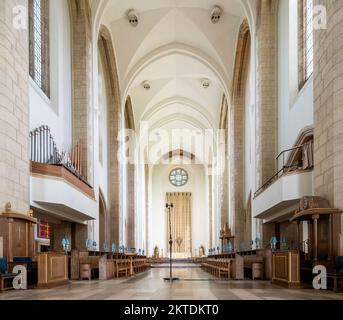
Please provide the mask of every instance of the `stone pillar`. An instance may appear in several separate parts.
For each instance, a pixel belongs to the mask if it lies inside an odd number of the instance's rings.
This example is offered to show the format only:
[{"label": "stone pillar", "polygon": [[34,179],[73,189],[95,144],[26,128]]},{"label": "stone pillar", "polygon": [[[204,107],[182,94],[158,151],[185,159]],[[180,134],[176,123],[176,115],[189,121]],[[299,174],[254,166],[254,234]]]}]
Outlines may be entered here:
[{"label": "stone pillar", "polygon": [[82,167],[82,175],[92,184],[92,178],[92,124],[91,81],[92,60],[91,51],[91,37],[90,10],[88,0],[70,0],[72,23],[72,32],[73,46],[72,55],[73,71],[72,75],[73,85],[73,96],[72,119],[73,141],[74,145],[81,141]]},{"label": "stone pillar", "polygon": [[[327,12],[327,29],[321,30],[314,30],[314,146],[314,184],[315,194],[329,200],[331,206],[343,209],[343,116],[343,62],[341,57],[343,56],[343,39],[342,35],[343,21],[343,1],[321,0],[316,0],[315,5],[325,5]],[[343,230],[342,219],[341,215],[333,215],[332,231],[334,241],[332,245],[332,256],[343,255],[342,238]]]},{"label": "stone pillar", "polygon": [[108,108],[108,153],[109,169],[108,180],[112,182],[108,185],[108,202],[106,224],[106,233],[107,231],[106,240],[107,238],[110,246],[113,243],[119,245],[120,241],[120,229],[121,223],[119,199],[120,189],[120,182],[122,179],[118,157],[118,153],[120,146],[119,140],[117,140],[120,133],[122,117],[120,95],[117,67],[113,44],[110,31],[104,26],[100,27],[98,46],[99,45],[100,58],[106,66],[104,72],[107,76],[108,82],[107,92]]},{"label": "stone pillar", "polygon": [[[131,248],[135,248],[136,241],[135,237],[136,233],[136,206],[135,177],[136,173],[135,160],[135,156],[128,161],[126,165],[126,169],[127,187],[126,191],[127,203],[127,221],[126,238],[126,242],[127,247]],[[129,130],[135,130],[135,126],[133,110],[132,101],[129,95],[126,102],[124,118],[125,122],[125,128]],[[136,144],[132,136],[130,135],[131,141],[130,139],[131,145],[130,143],[131,152],[136,149]]]},{"label": "stone pillar", "polygon": [[145,216],[145,248],[144,248],[146,255],[148,255],[149,247],[149,175],[150,171],[149,166],[148,164],[145,164],[145,172],[144,170],[145,176],[145,211],[146,209]]},{"label": "stone pillar", "polygon": [[[212,248],[213,244],[213,211],[212,207],[213,203],[213,177],[210,173],[208,176],[208,182],[209,206],[209,249]],[[207,254],[207,252],[204,253]]]},{"label": "stone pillar", "polygon": [[276,167],[275,161],[277,146],[277,24],[277,14],[278,0],[258,0],[258,13],[256,33],[257,66],[256,73],[257,95],[256,118],[257,123],[256,130],[256,183],[259,188],[262,185],[275,174]]},{"label": "stone pillar", "polygon": [[135,234],[136,230],[135,225],[135,201],[136,197],[135,192],[135,165],[133,164],[127,164],[127,214],[128,212],[127,219],[127,247],[130,248],[135,248]]},{"label": "stone pillar", "polygon": [[224,132],[225,138],[225,148],[224,153],[222,156],[222,164],[223,170],[222,168],[221,187],[221,217],[220,224],[222,230],[228,222],[228,203],[229,205],[228,196],[228,167],[229,163],[228,159],[229,153],[228,146],[229,148],[228,140],[229,142],[228,135],[229,137],[228,124],[228,103],[225,95],[223,98],[221,116],[221,120],[220,129],[226,131]]},{"label": "stone pillar", "polygon": [[247,237],[246,233],[245,222],[246,224],[244,205],[244,143],[245,121],[245,92],[250,55],[250,44],[251,40],[248,22],[244,20],[240,27],[238,42],[236,52],[235,64],[232,95],[232,106],[230,113],[229,135],[231,140],[230,147],[230,171],[232,190],[232,196],[230,212],[233,215],[231,228],[232,232],[235,237],[235,243],[241,243]]},{"label": "stone pillar", "polygon": [[[28,12],[28,0],[1,0],[0,3],[0,142],[0,208],[3,208],[6,202],[11,201],[13,209],[24,212],[29,209],[29,177],[30,173],[29,166],[29,110],[28,91],[29,69],[28,30],[27,22]],[[15,15],[13,11],[16,6],[19,10]],[[21,14],[23,19],[19,19]]]}]

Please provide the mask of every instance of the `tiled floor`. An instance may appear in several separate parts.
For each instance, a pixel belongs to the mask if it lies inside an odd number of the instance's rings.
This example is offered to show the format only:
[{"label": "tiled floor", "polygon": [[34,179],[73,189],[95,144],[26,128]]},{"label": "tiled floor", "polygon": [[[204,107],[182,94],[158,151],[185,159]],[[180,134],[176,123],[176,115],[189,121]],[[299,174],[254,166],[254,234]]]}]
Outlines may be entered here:
[{"label": "tiled floor", "polygon": [[230,300],[266,300],[275,299],[279,300],[290,299],[300,300],[307,299],[334,299],[343,300],[343,293],[334,293],[330,291],[305,290],[301,289],[293,290],[287,289],[273,285],[268,281],[235,281],[219,280],[212,277],[193,265],[175,265],[174,276],[180,277],[180,281],[171,284],[163,281],[163,277],[169,276],[169,271],[166,265],[161,268],[153,268],[145,273],[129,279],[125,279],[102,281],[73,281],[68,285],[52,289],[19,291],[11,291],[0,294],[0,300],[14,299],[43,300],[81,300],[85,299],[90,300],[215,300],[219,299]]}]

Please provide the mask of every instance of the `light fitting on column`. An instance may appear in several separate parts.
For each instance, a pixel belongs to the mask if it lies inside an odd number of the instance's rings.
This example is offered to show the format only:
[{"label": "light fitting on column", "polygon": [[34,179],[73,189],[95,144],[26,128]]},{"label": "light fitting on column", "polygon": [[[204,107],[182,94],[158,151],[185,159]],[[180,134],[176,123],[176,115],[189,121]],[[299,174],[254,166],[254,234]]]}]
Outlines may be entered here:
[{"label": "light fitting on column", "polygon": [[212,11],[211,14],[211,20],[213,24],[217,24],[221,18],[222,14],[222,12],[223,12],[221,7],[217,6],[215,6]]},{"label": "light fitting on column", "polygon": [[139,21],[138,16],[138,15],[134,9],[130,9],[127,14],[127,17],[130,24],[134,27],[136,27],[137,26]]}]

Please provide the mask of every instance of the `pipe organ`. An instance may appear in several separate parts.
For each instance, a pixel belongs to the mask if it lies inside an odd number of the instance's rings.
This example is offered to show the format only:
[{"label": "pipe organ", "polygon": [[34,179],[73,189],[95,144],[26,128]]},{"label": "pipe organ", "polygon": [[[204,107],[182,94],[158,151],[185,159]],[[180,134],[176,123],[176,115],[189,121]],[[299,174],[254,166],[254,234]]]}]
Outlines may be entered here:
[{"label": "pipe organ", "polygon": [[44,125],[30,132],[30,159],[32,162],[55,165],[63,165],[77,176],[82,179],[82,165],[81,167],[82,160],[81,143],[80,141],[73,147],[68,150],[60,152],[57,147],[56,143],[52,135],[49,126]]}]

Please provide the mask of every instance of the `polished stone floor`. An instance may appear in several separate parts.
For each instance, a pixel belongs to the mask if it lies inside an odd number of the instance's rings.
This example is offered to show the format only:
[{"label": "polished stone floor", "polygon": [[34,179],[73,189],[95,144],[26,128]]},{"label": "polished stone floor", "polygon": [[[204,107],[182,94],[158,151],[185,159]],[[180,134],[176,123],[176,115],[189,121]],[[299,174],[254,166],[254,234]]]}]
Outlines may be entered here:
[{"label": "polished stone floor", "polygon": [[125,279],[102,281],[95,280],[89,281],[73,281],[68,285],[52,289],[19,291],[10,291],[0,294],[0,300],[219,300],[287,300],[292,299],[296,300],[319,299],[331,300],[332,299],[343,300],[343,293],[335,293],[331,291],[318,291],[310,289],[301,289],[291,290],[273,285],[268,281],[237,281],[219,280],[212,277],[193,264],[179,264],[175,266],[174,275],[180,278],[180,281],[171,284],[163,281],[163,277],[169,276],[169,271],[166,265],[155,267],[148,271],[135,277],[129,279]]}]

